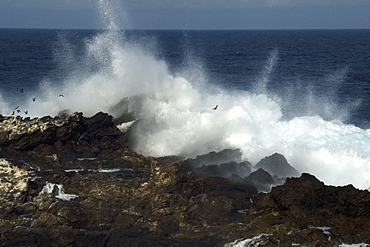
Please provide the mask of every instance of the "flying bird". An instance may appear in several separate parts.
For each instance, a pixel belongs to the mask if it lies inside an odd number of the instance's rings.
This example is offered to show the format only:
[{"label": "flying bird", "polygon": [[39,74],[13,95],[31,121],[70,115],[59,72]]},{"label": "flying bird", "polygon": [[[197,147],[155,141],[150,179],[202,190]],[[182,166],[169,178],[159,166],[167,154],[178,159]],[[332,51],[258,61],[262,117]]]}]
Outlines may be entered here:
[{"label": "flying bird", "polygon": [[27,110],[23,112],[26,114],[28,114],[28,110]]},{"label": "flying bird", "polygon": [[36,97],[32,97],[32,101],[35,101],[36,99]]},{"label": "flying bird", "polygon": [[213,110],[217,110],[218,106],[217,104],[213,109]]},{"label": "flying bird", "polygon": [[16,110],[20,107],[18,106],[15,108],[14,109]]},{"label": "flying bird", "polygon": [[64,95],[62,94],[60,94],[59,97],[64,97]]}]

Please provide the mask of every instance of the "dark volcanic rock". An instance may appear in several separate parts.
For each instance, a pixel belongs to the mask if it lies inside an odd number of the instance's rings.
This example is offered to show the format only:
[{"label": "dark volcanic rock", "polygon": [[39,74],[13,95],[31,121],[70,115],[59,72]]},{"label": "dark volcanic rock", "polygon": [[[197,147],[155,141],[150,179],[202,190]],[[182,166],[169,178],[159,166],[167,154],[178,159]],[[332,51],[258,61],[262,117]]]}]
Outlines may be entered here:
[{"label": "dark volcanic rock", "polygon": [[252,167],[250,163],[246,161],[241,161],[241,154],[240,150],[236,149],[236,150],[227,149],[220,152],[211,152],[207,154],[198,156],[194,159],[188,159],[184,161],[184,165],[180,169],[185,172],[189,171],[193,172],[195,176],[200,177],[210,177],[214,176],[227,178],[233,175],[236,175],[240,177],[245,177],[251,173]]},{"label": "dark volcanic rock", "polygon": [[[122,133],[113,122],[112,116],[101,112],[89,118],[83,117],[82,113],[76,113],[62,119],[58,117],[45,117],[38,119],[27,119],[7,117],[0,124],[0,133],[7,133],[2,135],[2,140],[0,144],[0,155],[3,157],[13,158],[16,160],[26,160],[30,165],[35,164],[41,169],[44,167],[49,170],[50,166],[67,168],[74,167],[80,167],[80,160],[87,158],[97,167],[102,165],[104,159],[112,159],[128,152],[125,133]],[[95,161],[91,158],[100,159]]]},{"label": "dark volcanic rock", "polygon": [[[313,176],[308,174],[302,174],[300,178],[289,178],[284,185],[275,187],[267,194],[260,194],[256,199],[255,203],[251,209],[253,211],[258,211],[262,210],[264,212],[261,218],[261,224],[278,225],[281,227],[287,227],[292,230],[289,234],[285,233],[273,233],[282,241],[287,241],[292,240],[296,243],[321,243],[314,246],[338,246],[339,243],[370,243],[370,230],[370,192],[355,189],[352,185],[340,187],[328,186],[325,185]],[[268,216],[269,214],[276,218],[272,221]],[[308,241],[310,234],[312,239]]]},{"label": "dark volcanic rock", "polygon": [[276,153],[272,155],[267,157],[266,157],[256,164],[254,168],[256,169],[260,169],[261,168],[268,172],[272,175],[275,175],[282,178],[289,177],[294,177],[299,176],[299,174],[297,170],[289,164],[283,155]]},{"label": "dark volcanic rock", "polygon": [[[368,191],[357,190],[352,186],[337,187],[325,185],[310,174],[304,174],[298,178],[288,178],[284,185],[273,187],[270,193],[258,193],[256,185],[269,189],[274,181],[272,174],[282,176],[288,173],[274,173],[274,169],[267,172],[265,166],[250,174],[251,168],[249,162],[241,162],[239,150],[228,150],[218,153],[212,153],[194,160],[182,161],[180,157],[153,158],[140,155],[130,150],[127,146],[125,133],[120,132],[109,115],[100,113],[90,118],[85,118],[81,114],[65,115],[61,118],[24,119],[0,117],[0,138],[1,154],[4,159],[0,159],[0,246],[228,246],[232,243],[243,242],[261,246],[338,246],[342,243],[370,243],[370,195]],[[266,167],[274,167],[274,162],[281,162],[280,156],[274,155],[273,163]],[[246,177],[238,175],[246,173],[250,175]]]},{"label": "dark volcanic rock", "polygon": [[227,177],[225,178],[232,176],[232,175],[245,176],[251,173],[252,168],[249,162],[241,162],[239,163],[232,161],[233,162],[223,163],[219,165],[204,165],[200,167],[192,168],[192,171],[199,177],[212,177],[210,176]]},{"label": "dark volcanic rock", "polygon": [[225,149],[225,150],[218,152],[211,152],[207,154],[198,156],[194,159],[187,159],[185,163],[190,166],[193,167],[198,167],[210,165],[219,165],[223,163],[234,162],[241,162],[241,151],[238,149],[233,150],[231,149]]},{"label": "dark volcanic rock", "polygon": [[250,182],[251,184],[255,185],[258,190],[258,191],[262,191],[266,192],[270,191],[273,185],[275,185],[275,181],[269,173],[262,169],[257,169],[259,170],[255,171],[245,178],[245,180]]},{"label": "dark volcanic rock", "polygon": [[[245,161],[241,161],[241,155],[240,150],[225,150],[219,153],[213,152],[200,156],[194,159],[189,159],[184,161],[184,165],[181,169],[184,171],[191,171],[195,177],[220,177],[237,179],[239,184],[243,184],[256,187],[258,191],[269,192],[273,186],[283,184],[286,177],[297,176],[298,172],[293,167],[289,165],[284,157],[279,154],[275,154],[262,160],[253,168],[249,162]],[[230,161],[223,163],[226,160],[231,160],[234,159],[238,161]],[[252,172],[252,169],[257,169],[256,171]]]}]

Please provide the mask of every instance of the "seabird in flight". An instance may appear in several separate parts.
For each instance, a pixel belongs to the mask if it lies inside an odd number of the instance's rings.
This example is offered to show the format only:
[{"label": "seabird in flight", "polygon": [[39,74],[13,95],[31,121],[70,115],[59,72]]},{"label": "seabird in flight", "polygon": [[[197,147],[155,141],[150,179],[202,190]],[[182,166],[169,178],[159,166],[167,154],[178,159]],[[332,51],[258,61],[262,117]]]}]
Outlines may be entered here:
[{"label": "seabird in flight", "polygon": [[59,97],[64,97],[64,95],[62,94],[60,94]]},{"label": "seabird in flight", "polygon": [[36,97],[32,97],[32,100],[35,101],[36,99]]},{"label": "seabird in flight", "polygon": [[217,104],[213,109],[213,110],[217,110],[218,106]]}]

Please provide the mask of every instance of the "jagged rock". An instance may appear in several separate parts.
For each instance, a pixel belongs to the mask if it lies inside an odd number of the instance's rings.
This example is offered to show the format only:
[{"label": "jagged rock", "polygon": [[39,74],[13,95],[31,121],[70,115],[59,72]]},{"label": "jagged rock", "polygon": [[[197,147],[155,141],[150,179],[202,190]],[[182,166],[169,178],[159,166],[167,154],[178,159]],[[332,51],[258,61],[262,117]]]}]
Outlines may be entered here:
[{"label": "jagged rock", "polygon": [[[275,167],[274,162],[283,163],[280,156],[274,155],[268,160],[273,162],[250,174],[251,164],[242,161],[239,150],[227,150],[202,156],[192,160],[182,161],[182,157],[150,158],[130,151],[125,134],[118,129],[109,115],[100,113],[88,119],[78,113],[62,117],[31,119],[0,117],[0,153],[6,160],[0,160],[0,175],[3,182],[0,191],[0,241],[3,246],[220,246],[230,243],[251,243],[267,246],[338,246],[342,243],[355,243],[370,242],[370,196],[368,191],[357,190],[352,186],[337,187],[325,185],[311,175],[305,174],[298,178],[288,178],[285,184],[275,187],[268,193],[258,193],[256,183],[260,189],[270,188],[276,176],[286,176],[286,171],[279,173],[264,168]],[[209,176],[195,173],[209,169],[214,173]]]},{"label": "jagged rock", "polygon": [[[341,187],[327,186],[312,175],[308,174],[302,174],[301,178],[288,178],[285,184],[281,186],[274,187],[270,193],[266,194],[259,194],[250,210],[255,211],[263,211],[264,213],[259,224],[278,225],[290,229],[290,234],[280,232],[271,228],[271,232],[280,240],[286,242],[293,241],[302,245],[312,244],[315,246],[338,246],[338,244],[344,242],[348,244],[370,242],[370,202],[370,192],[356,189],[351,185]],[[273,215],[275,219],[272,221],[270,215]]]},{"label": "jagged rock", "polygon": [[185,163],[190,166],[193,167],[198,167],[212,165],[219,165],[223,163],[236,162],[241,162],[241,151],[238,149],[233,150],[231,149],[226,149],[219,152],[211,152],[207,154],[198,156],[194,159],[187,159]]},{"label": "jagged rock", "polygon": [[350,217],[357,218],[361,217],[370,218],[370,211],[365,208],[370,208],[370,192],[358,190],[351,185],[340,187],[330,186],[326,186],[316,178],[309,174],[302,174],[301,179],[288,179],[284,186],[280,186],[273,189],[269,195],[265,197],[261,205],[269,207],[278,207],[275,209],[284,210],[288,210],[293,213],[302,218],[309,218],[313,216],[319,221],[315,224],[319,225],[325,223],[320,221],[325,221],[331,218],[335,214],[339,214]]},{"label": "jagged rock", "polygon": [[208,177],[212,176],[223,177],[227,178],[233,175],[243,176],[243,177],[248,175],[251,173],[252,167],[250,163],[248,162],[242,162],[238,163],[234,161],[226,163],[223,163],[219,165],[204,165],[200,167],[196,167],[191,170],[199,177]]},{"label": "jagged rock", "polygon": [[[252,166],[249,162],[245,161],[240,162],[241,159],[241,155],[240,150],[226,150],[217,153],[216,152],[212,152],[205,155],[198,156],[194,159],[189,159],[184,161],[184,165],[182,168],[182,172],[189,171],[193,173],[195,177],[221,177],[228,178],[232,180],[238,181],[238,184],[243,184],[256,187],[258,191],[262,191],[267,192],[271,190],[272,186],[283,184],[287,175],[291,176],[293,174],[298,175],[297,171],[287,163],[286,159],[281,154],[275,154],[260,161],[253,169],[259,168],[251,174]],[[239,162],[231,161],[223,164],[223,161],[233,159],[238,160]]]},{"label": "jagged rock", "polygon": [[27,119],[7,117],[0,124],[0,133],[1,138],[0,147],[0,155],[11,158],[27,160],[30,163],[37,163],[38,167],[62,166],[66,167],[80,166],[78,159],[89,158],[112,159],[128,152],[125,134],[121,132],[113,122],[113,118],[107,114],[100,112],[89,118],[83,117],[82,113],[76,113],[68,116],[64,119],[57,117],[53,118],[48,116],[38,119]]},{"label": "jagged rock", "polygon": [[266,157],[256,164],[254,168],[258,169],[262,168],[263,169],[272,175],[275,175],[281,178],[291,177],[295,177],[299,176],[299,174],[297,170],[289,164],[283,155],[276,153],[272,155],[267,157]]},{"label": "jagged rock", "polygon": [[269,173],[262,169],[258,169],[258,170],[253,172],[248,176],[244,179],[254,185],[255,185],[258,190],[258,191],[262,191],[266,192],[270,191],[273,185],[275,185],[275,181]]}]

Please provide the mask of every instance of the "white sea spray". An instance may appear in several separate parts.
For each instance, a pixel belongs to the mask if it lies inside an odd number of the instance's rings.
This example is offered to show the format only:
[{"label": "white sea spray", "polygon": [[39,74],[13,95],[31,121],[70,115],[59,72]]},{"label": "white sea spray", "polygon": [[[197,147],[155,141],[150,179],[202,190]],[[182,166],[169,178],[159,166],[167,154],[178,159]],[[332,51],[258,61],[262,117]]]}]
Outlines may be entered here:
[{"label": "white sea spray", "polygon": [[[337,108],[331,99],[321,99],[308,93],[306,97],[293,101],[271,94],[267,91],[270,75],[279,62],[279,52],[275,49],[268,55],[266,65],[261,67],[261,77],[256,79],[256,89],[252,91],[237,91],[218,88],[212,84],[212,80],[198,63],[188,63],[184,69],[177,73],[171,72],[166,62],[159,59],[140,43],[127,40],[124,33],[116,23],[118,16],[108,1],[100,0],[100,7],[107,29],[86,40],[82,52],[70,52],[71,46],[63,45],[69,48],[64,57],[72,56],[67,75],[64,80],[55,83],[45,80],[40,86],[37,106],[30,99],[26,108],[32,116],[57,115],[61,110],[82,111],[86,117],[101,111],[107,112],[116,117],[120,117],[112,109],[124,98],[135,100],[135,104],[130,104],[126,110],[136,116],[136,121],[119,126],[126,131],[130,125],[130,145],[137,152],[150,156],[181,155],[187,157],[192,157],[212,151],[220,151],[226,148],[237,148],[241,150],[244,158],[254,164],[263,158],[277,152],[283,154],[291,165],[301,172],[311,173],[327,184],[334,185],[352,184],[358,188],[366,189],[370,187],[370,131],[343,123],[342,118],[345,114],[345,110]],[[327,78],[335,82],[342,80],[347,74],[345,70]],[[288,117],[282,113],[295,108],[301,109]],[[56,97],[61,93],[65,97]],[[217,110],[212,109],[218,104]]]}]

